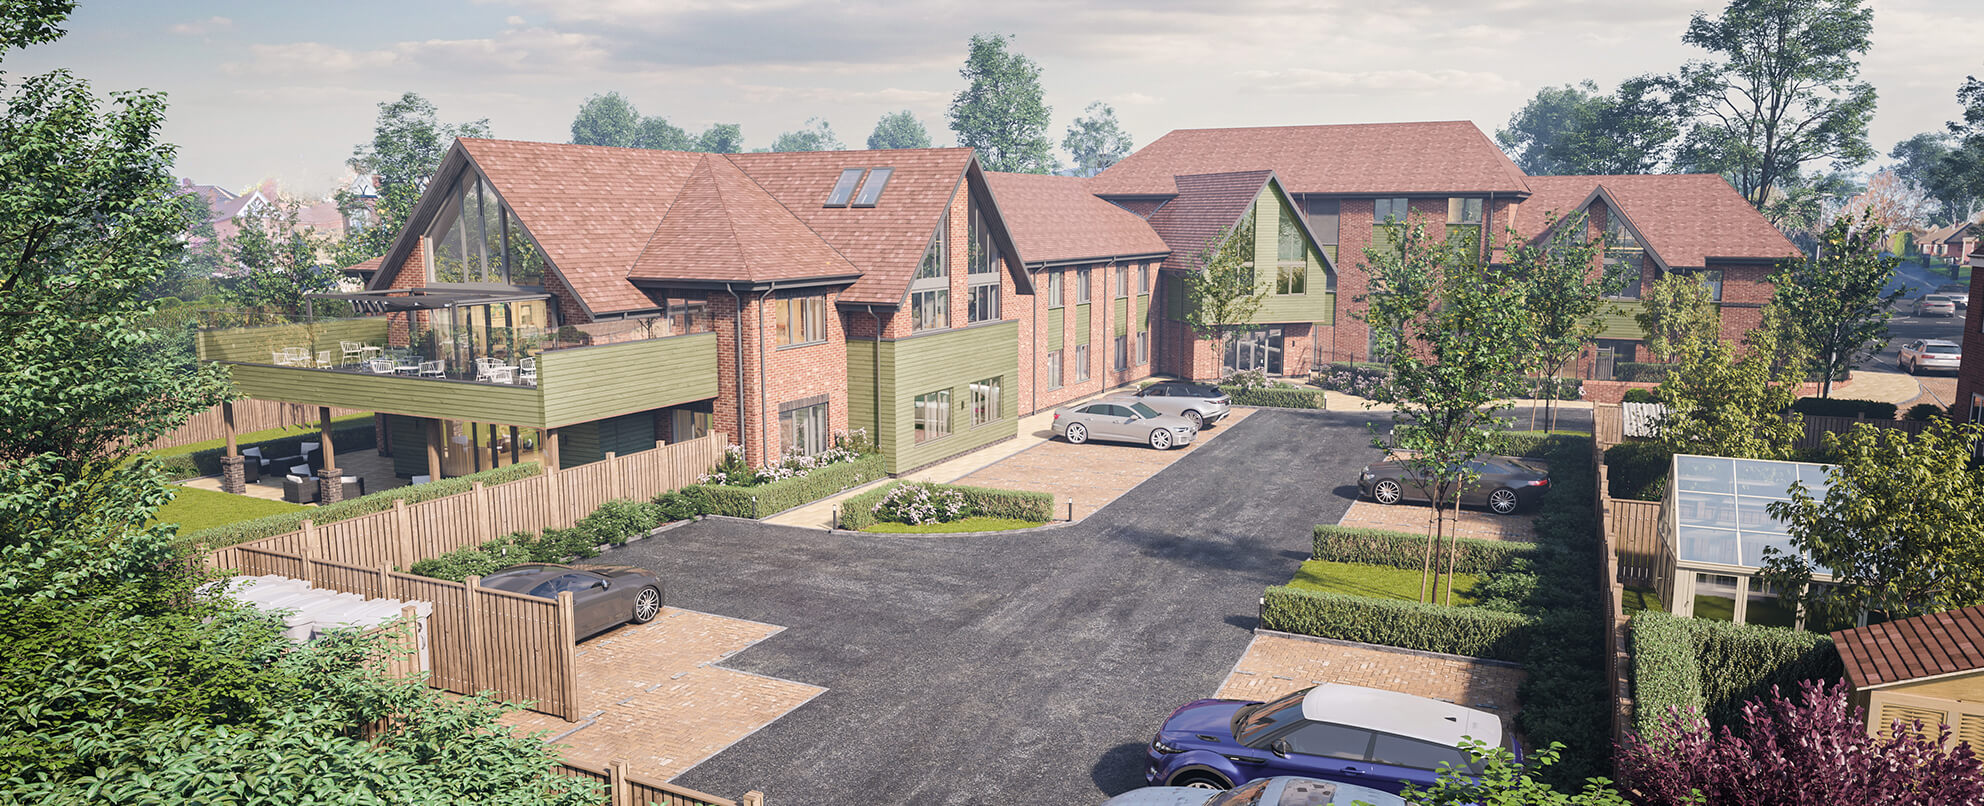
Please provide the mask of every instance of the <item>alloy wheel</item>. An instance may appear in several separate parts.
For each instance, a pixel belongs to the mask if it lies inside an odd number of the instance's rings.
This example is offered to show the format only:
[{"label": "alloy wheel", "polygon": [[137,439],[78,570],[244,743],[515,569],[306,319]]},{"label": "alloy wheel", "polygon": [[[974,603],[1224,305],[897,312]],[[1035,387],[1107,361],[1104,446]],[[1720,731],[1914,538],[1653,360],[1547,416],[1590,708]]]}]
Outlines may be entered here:
[{"label": "alloy wheel", "polygon": [[1373,488],[1373,498],[1381,504],[1395,504],[1402,500],[1402,489],[1395,480],[1386,479],[1378,482]]},{"label": "alloy wheel", "polygon": [[1519,502],[1516,493],[1512,490],[1504,488],[1495,490],[1490,494],[1488,502],[1490,509],[1497,514],[1505,515],[1512,514],[1518,509]]},{"label": "alloy wheel", "polygon": [[645,623],[652,620],[658,613],[661,608],[661,597],[659,592],[656,588],[649,586],[641,590],[637,595],[633,609],[633,615],[635,623]]},{"label": "alloy wheel", "polygon": [[1085,427],[1078,424],[1072,424],[1066,429],[1065,436],[1068,442],[1075,444],[1080,444],[1085,442],[1088,437]]},{"label": "alloy wheel", "polygon": [[1166,450],[1172,446],[1172,435],[1168,430],[1162,429],[1155,429],[1150,436],[1150,444],[1154,449],[1161,450]]}]

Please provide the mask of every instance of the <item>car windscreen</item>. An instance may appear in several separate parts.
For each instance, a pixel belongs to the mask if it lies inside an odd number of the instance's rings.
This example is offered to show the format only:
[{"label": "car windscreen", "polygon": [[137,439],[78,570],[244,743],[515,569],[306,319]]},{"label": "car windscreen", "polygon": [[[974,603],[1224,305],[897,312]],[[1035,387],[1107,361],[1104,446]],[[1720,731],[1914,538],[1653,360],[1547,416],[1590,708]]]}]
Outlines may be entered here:
[{"label": "car windscreen", "polygon": [[1236,724],[1232,725],[1234,737],[1244,744],[1251,737],[1276,725],[1300,718],[1303,699],[1310,689],[1304,689],[1285,696],[1277,700],[1245,707],[1236,713]]},{"label": "car windscreen", "polygon": [[1131,404],[1131,408],[1139,415],[1144,418],[1154,418],[1160,416],[1159,412],[1142,402]]}]

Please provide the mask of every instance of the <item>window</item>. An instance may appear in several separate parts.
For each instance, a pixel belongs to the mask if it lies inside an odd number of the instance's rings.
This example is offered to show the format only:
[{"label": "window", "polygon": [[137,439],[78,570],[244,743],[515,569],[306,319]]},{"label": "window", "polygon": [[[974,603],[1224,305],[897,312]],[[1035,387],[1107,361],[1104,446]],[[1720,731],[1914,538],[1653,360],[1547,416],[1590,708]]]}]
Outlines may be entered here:
[{"label": "window", "polygon": [[1129,266],[1117,266],[1114,273],[1115,277],[1114,297],[1119,299],[1128,297]]},{"label": "window", "polygon": [[947,214],[941,218],[935,233],[918,268],[914,278],[917,281],[948,278],[948,252],[946,247],[948,228],[948,218]]},{"label": "window", "polygon": [[597,587],[604,587],[601,579],[590,574],[565,574],[539,584],[530,591],[530,596],[542,598],[555,598],[559,592],[581,592]]},{"label": "window", "polygon": [[995,279],[992,284],[976,284],[968,287],[968,323],[991,321],[1000,319],[1000,287]]},{"label": "window", "polygon": [[850,168],[843,171],[831,190],[829,197],[824,206],[829,207],[843,207],[847,205],[852,197],[856,186],[864,173],[864,169],[858,168]]},{"label": "window", "polygon": [[1703,283],[1709,288],[1712,300],[1716,302],[1722,302],[1723,276],[1723,270],[1704,270],[1697,273]]},{"label": "window", "polygon": [[1436,770],[1445,763],[1458,771],[1472,768],[1471,757],[1454,747],[1383,733],[1376,733],[1370,752],[1370,760],[1376,763],[1421,770]]},{"label": "window", "polygon": [[1332,245],[1339,243],[1340,217],[1340,201],[1332,199],[1311,199],[1306,203],[1310,229],[1320,245]]},{"label": "window", "polygon": [[1301,295],[1306,293],[1306,266],[1302,265],[1279,266],[1275,294],[1280,295]]},{"label": "window", "polygon": [[1002,376],[975,382],[970,385],[970,401],[973,427],[983,425],[1002,419]]},{"label": "window", "polygon": [[1633,363],[1637,357],[1636,352],[1639,342],[1630,340],[1598,339],[1594,342],[1596,350],[1596,358],[1593,369],[1592,378],[1596,380],[1615,380],[1619,378],[1618,363]]},{"label": "window", "polygon": [[1448,215],[1447,224],[1477,225],[1483,222],[1483,200],[1478,198],[1449,198],[1448,203]]},{"label": "window", "polygon": [[671,435],[676,443],[705,436],[712,430],[712,412],[678,409],[673,412],[673,426]]},{"label": "window", "polygon": [[825,451],[831,444],[828,420],[828,403],[822,403],[791,408],[780,413],[781,444],[785,452],[807,455],[815,455]]},{"label": "window", "polygon": [[1285,736],[1290,751],[1306,755],[1362,761],[1368,757],[1374,733],[1363,729],[1323,722],[1310,722],[1300,726]]},{"label": "window", "polygon": [[1607,218],[1604,269],[1608,278],[1619,276],[1625,276],[1624,285],[1611,297],[1623,299],[1637,299],[1641,297],[1644,250],[1633,234],[1624,226],[1623,218],[1613,212],[1609,212]]},{"label": "window", "polygon": [[806,296],[777,300],[775,313],[777,344],[781,346],[812,343],[826,341],[827,335],[825,296],[821,295]]},{"label": "window", "polygon": [[1137,286],[1139,295],[1147,295],[1151,293],[1150,276],[1150,264],[1139,264],[1137,267]]},{"label": "window", "polygon": [[967,323],[973,323],[998,320],[1001,316],[1000,308],[1001,274],[1002,260],[981,212],[974,202],[972,206],[969,233],[971,250],[967,274]]},{"label": "window", "polygon": [[1974,423],[1984,421],[1984,394],[1979,394],[1973,393],[1969,411],[1969,421]]},{"label": "window", "polygon": [[1149,363],[1149,331],[1141,331],[1136,334],[1135,344],[1136,346],[1136,364],[1139,366],[1145,365]]},{"label": "window", "polygon": [[1091,269],[1078,269],[1076,273],[1076,304],[1088,304],[1091,300]]},{"label": "window", "polygon": [[1299,263],[1304,261],[1306,248],[1302,231],[1294,211],[1286,205],[1276,204],[1279,211],[1277,235],[1277,262],[1292,262]]},{"label": "window", "polygon": [[914,442],[919,443],[947,436],[951,433],[950,390],[943,390],[914,397]]},{"label": "window", "polygon": [[1113,340],[1112,363],[1113,370],[1122,371],[1127,369],[1129,360],[1128,349],[1128,335],[1118,335]]},{"label": "window", "polygon": [[893,172],[892,168],[882,167],[869,171],[867,179],[863,184],[860,192],[853,202],[853,207],[874,207],[878,202],[880,196]]},{"label": "window", "polygon": [[478,173],[465,170],[447,194],[444,207],[427,234],[428,278],[433,283],[486,283],[529,286],[542,285],[546,260],[508,207]]},{"label": "window", "polygon": [[1047,352],[1046,361],[1047,389],[1054,389],[1064,386],[1063,363],[1063,351],[1059,350]]},{"label": "window", "polygon": [[949,328],[948,296],[949,274],[947,242],[948,215],[941,217],[935,234],[918,268],[911,285],[912,331],[919,331]]},{"label": "window", "polygon": [[991,230],[974,198],[970,204],[968,274],[973,276],[982,275],[990,275],[996,277],[1003,261]]},{"label": "window", "polygon": [[668,323],[667,335],[678,335],[711,331],[713,326],[707,301],[703,299],[668,297],[654,300],[662,306],[663,313]]},{"label": "window", "polygon": [[1284,337],[1282,328],[1271,328],[1244,332],[1231,337],[1224,350],[1223,371],[1228,374],[1245,370],[1261,370],[1271,375],[1283,375],[1283,347]]},{"label": "window", "polygon": [[912,292],[912,331],[920,331],[949,328],[948,291],[941,289],[936,290]]},{"label": "window", "polygon": [[1374,223],[1380,225],[1384,224],[1388,221],[1393,221],[1397,223],[1406,223],[1408,216],[1408,199],[1401,198],[1383,198],[1375,200],[1374,215]]},{"label": "window", "polygon": [[1047,273],[1046,294],[1049,308],[1059,308],[1065,306],[1064,291],[1065,272],[1061,271],[1052,271]]},{"label": "window", "polygon": [[1089,344],[1077,344],[1075,350],[1074,381],[1080,382],[1090,379]]}]

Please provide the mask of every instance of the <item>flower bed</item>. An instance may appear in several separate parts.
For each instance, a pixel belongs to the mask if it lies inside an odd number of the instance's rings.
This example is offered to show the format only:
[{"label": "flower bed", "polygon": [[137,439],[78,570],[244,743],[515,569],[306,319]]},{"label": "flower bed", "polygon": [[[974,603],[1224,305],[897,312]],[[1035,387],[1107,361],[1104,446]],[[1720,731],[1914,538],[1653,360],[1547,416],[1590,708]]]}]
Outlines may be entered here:
[{"label": "flower bed", "polygon": [[722,461],[711,472],[699,477],[700,484],[656,501],[670,508],[693,508],[696,514],[711,514],[756,519],[794,508],[885,477],[884,458],[862,428],[834,435],[834,447],[812,456],[789,452],[777,463],[754,469],[746,463],[742,446],[729,446]]},{"label": "flower bed", "polygon": [[846,499],[839,508],[838,521],[842,529],[860,530],[880,522],[908,523],[914,525],[931,522],[930,517],[914,522],[905,519],[907,512],[945,516],[939,522],[955,521],[968,518],[991,518],[1039,523],[1054,520],[1054,497],[1046,493],[966,486],[908,482],[900,482]]}]

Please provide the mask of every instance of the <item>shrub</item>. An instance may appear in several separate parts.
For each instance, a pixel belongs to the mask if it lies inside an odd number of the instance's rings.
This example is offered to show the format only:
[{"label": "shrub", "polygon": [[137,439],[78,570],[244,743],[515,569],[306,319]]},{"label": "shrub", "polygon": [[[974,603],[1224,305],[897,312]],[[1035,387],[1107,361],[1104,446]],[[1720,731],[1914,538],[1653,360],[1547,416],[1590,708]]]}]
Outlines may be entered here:
[{"label": "shrub", "polygon": [[901,484],[893,487],[871,508],[877,520],[914,525],[954,521],[964,517],[967,510],[965,498],[962,494],[931,484]]},{"label": "shrub", "polygon": [[1628,382],[1659,383],[1665,380],[1669,370],[1669,364],[1630,362],[1619,362],[1614,365],[1613,380]]},{"label": "shrub", "polygon": [[1701,688],[1700,664],[1694,650],[1692,637],[1681,619],[1660,611],[1641,611],[1630,620],[1631,658],[1635,731],[1642,736],[1652,736],[1656,727],[1675,711],[1685,714],[1700,711],[1705,701]]},{"label": "shrub", "polygon": [[1242,391],[1251,391],[1263,388],[1270,384],[1266,371],[1259,369],[1251,369],[1233,372],[1224,378],[1219,385],[1223,387],[1230,387]]},{"label": "shrub", "polygon": [[1513,661],[1520,661],[1528,644],[1531,619],[1520,615],[1479,609],[1345,595],[1280,586],[1267,588],[1261,617],[1263,628],[1305,635],[1427,651]]},{"label": "shrub", "polygon": [[1664,495],[1671,464],[1672,453],[1658,442],[1648,441],[1628,441],[1608,448],[1604,455],[1608,478],[1607,496],[1615,498],[1651,501],[1660,501]]},{"label": "shrub", "polygon": [[1635,723],[1642,733],[1665,718],[1671,707],[1700,711],[1715,725],[1733,724],[1744,701],[1762,696],[1774,686],[1787,689],[1804,680],[1834,681],[1843,677],[1843,665],[1830,637],[1803,631],[1675,616],[1659,611],[1643,611],[1632,620]]},{"label": "shrub", "polygon": [[[1312,559],[1386,566],[1405,569],[1419,569],[1423,567],[1427,542],[1426,535],[1319,524],[1314,530],[1312,542]],[[1536,550],[1535,544],[1463,538],[1457,538],[1456,572],[1470,574],[1491,574],[1508,567],[1512,560]],[[1445,569],[1444,547],[1440,561]]]},{"label": "shrub", "polygon": [[1568,440],[1583,440],[1582,435],[1550,434],[1532,431],[1499,431],[1490,434],[1489,451],[1494,454],[1530,458],[1542,458],[1559,448],[1560,444]]},{"label": "shrub", "polygon": [[1796,400],[1791,407],[1792,411],[1814,416],[1853,417],[1881,420],[1892,420],[1896,418],[1897,406],[1889,402],[1836,398],[1816,398],[1809,397]]},{"label": "shrub", "polygon": [[[956,485],[926,485],[959,493],[964,497],[966,508],[960,518],[978,516],[1016,520],[1044,522],[1055,520],[1055,501],[1052,495],[1045,493]],[[878,522],[874,507],[895,490],[914,483],[899,482],[849,498],[841,503],[838,515],[840,529],[859,530]]]},{"label": "shrub", "polygon": [[[224,446],[186,452],[162,451],[154,453],[153,458],[168,474],[169,481],[220,474],[225,450]],[[338,452],[377,448],[375,425],[370,419],[336,424],[331,431],[333,449]],[[237,444],[238,452],[261,447],[263,457],[271,457],[300,455],[300,442],[321,442],[321,433],[312,431],[270,440]]]},{"label": "shrub", "polygon": [[1321,409],[1326,408],[1323,390],[1285,386],[1265,386],[1253,388],[1224,385],[1219,388],[1227,394],[1232,404],[1260,407],[1298,409]]},{"label": "shrub", "polygon": [[1949,412],[1944,407],[1930,403],[1923,403],[1911,407],[1906,413],[1904,419],[1915,421],[1928,421],[1936,418],[1949,419]]},{"label": "shrub", "polygon": [[1644,388],[1631,388],[1624,391],[1622,403],[1644,403],[1649,404],[1660,403],[1655,390]]},{"label": "shrub", "polygon": [[738,445],[727,446],[723,457],[716,468],[700,477],[700,483],[742,487],[750,487],[800,478],[825,468],[854,461],[876,453],[875,443],[868,438],[863,428],[850,432],[834,434],[835,445],[817,454],[806,454],[790,449],[778,461],[760,468],[751,468],[746,461],[743,448]]},{"label": "shrub", "polygon": [[561,563],[598,556],[599,545],[624,545],[630,537],[651,531],[663,521],[662,507],[657,504],[616,498],[604,503],[568,529],[545,529],[541,534],[517,532],[471,547],[466,547],[414,563],[409,573],[460,582],[470,575],[482,576],[505,567],[525,562]]},{"label": "shrub", "polygon": [[1370,398],[1377,387],[1381,385],[1389,375],[1389,367],[1383,364],[1335,362],[1327,365],[1323,371],[1316,373],[1312,380],[1321,388],[1361,397]]},{"label": "shrub", "polygon": [[1530,378],[1527,383],[1527,390],[1541,399],[1572,400],[1580,400],[1583,396],[1583,380],[1575,378]]},{"label": "shrub", "polygon": [[871,454],[859,458],[822,467],[800,476],[753,486],[706,484],[684,489],[683,494],[695,497],[702,502],[702,513],[748,518],[769,516],[881,478],[885,475],[884,456]]},{"label": "shrub", "polygon": [[489,485],[540,475],[542,469],[536,462],[528,462],[429,483],[386,490],[332,504],[214,527],[183,536],[188,542],[215,549],[299,530],[304,519],[320,525],[392,509],[394,500],[404,500],[408,505],[469,491],[477,481]]},{"label": "shrub", "polygon": [[698,489],[693,487],[682,490],[665,492],[655,498],[653,503],[657,506],[663,522],[669,522],[689,519],[705,514],[703,502],[692,491]]}]

